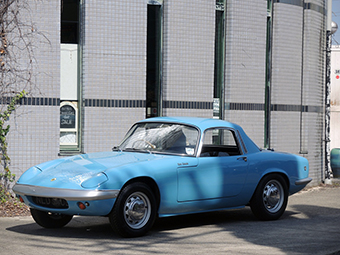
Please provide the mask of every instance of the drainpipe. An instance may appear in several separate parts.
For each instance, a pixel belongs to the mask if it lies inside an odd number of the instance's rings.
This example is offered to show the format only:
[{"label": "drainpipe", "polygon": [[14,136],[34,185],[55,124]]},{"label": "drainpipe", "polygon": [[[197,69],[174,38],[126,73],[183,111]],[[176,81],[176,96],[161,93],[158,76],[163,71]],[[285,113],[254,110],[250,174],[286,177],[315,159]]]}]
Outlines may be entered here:
[{"label": "drainpipe", "polygon": [[325,180],[324,181],[325,183],[330,182],[330,180],[333,176],[330,165],[330,114],[331,92],[331,50],[332,34],[336,32],[337,28],[336,23],[332,22],[332,0],[327,0],[327,7],[326,30],[326,72],[325,95],[325,171],[324,176]]},{"label": "drainpipe", "polygon": [[331,18],[332,4],[332,0],[328,0],[327,5],[326,29],[326,71],[325,94],[325,144],[324,142],[325,148],[325,169],[324,178],[325,178],[324,182],[326,182],[330,180],[332,176],[332,174],[330,166],[330,136],[329,138],[330,130],[330,94],[331,90],[330,85],[330,77],[331,67],[330,63],[331,57]]}]

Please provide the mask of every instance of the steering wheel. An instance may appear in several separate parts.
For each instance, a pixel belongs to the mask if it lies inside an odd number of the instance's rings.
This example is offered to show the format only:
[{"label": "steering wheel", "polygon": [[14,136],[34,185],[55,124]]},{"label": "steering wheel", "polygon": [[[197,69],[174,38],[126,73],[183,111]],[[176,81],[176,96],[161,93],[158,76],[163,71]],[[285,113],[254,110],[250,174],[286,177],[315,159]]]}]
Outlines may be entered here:
[{"label": "steering wheel", "polygon": [[140,139],[136,140],[133,144],[133,147],[135,143],[139,141],[142,141],[149,145],[152,149],[155,149],[157,147],[155,145],[148,141],[144,139]]}]

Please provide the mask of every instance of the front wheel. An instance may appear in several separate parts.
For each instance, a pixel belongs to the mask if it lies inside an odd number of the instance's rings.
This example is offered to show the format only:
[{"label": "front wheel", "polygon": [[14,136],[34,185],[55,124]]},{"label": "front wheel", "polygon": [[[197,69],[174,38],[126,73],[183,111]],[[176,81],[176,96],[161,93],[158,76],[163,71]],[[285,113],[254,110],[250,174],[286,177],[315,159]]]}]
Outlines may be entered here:
[{"label": "front wheel", "polygon": [[262,220],[275,220],[281,217],[285,210],[287,205],[288,199],[288,188],[285,179],[281,175],[277,174],[272,174],[264,177],[260,182],[250,202],[251,209],[254,215],[258,218]]},{"label": "front wheel", "polygon": [[73,215],[67,215],[56,213],[52,213],[38,210],[34,209],[31,208],[30,211],[33,218],[37,224],[45,228],[61,228],[63,227],[70,222],[73,217]]},{"label": "front wheel", "polygon": [[110,212],[109,218],[112,228],[119,234],[124,237],[134,237],[141,236],[147,233],[152,226],[156,218],[156,210],[157,206],[155,197],[148,185],[138,182],[140,183],[133,183],[125,187],[121,192],[116,201],[111,213]]}]

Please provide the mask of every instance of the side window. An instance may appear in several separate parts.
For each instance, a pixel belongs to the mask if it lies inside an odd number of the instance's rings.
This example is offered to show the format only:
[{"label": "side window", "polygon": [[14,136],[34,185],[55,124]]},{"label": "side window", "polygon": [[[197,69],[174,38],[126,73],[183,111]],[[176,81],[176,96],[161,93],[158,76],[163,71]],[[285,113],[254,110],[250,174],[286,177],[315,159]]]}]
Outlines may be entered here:
[{"label": "side window", "polygon": [[239,146],[234,131],[227,129],[218,128],[214,129],[210,129],[205,131],[204,136],[203,145],[201,153],[201,157],[217,157],[230,156],[241,155],[242,151]]}]

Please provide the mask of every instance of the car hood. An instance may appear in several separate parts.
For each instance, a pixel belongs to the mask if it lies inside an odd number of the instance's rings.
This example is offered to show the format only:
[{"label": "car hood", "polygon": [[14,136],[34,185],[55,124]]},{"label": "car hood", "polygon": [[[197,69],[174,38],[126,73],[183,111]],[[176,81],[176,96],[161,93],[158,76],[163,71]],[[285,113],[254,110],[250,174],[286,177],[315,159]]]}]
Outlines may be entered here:
[{"label": "car hood", "polygon": [[98,153],[84,154],[51,161],[40,164],[28,170],[22,175],[18,181],[18,183],[38,186],[62,188],[80,188],[81,184],[85,181],[96,176],[102,172],[105,176],[105,171],[113,168],[117,168],[129,164],[135,164],[141,162],[157,160],[168,156],[147,153],[125,152],[102,152]]}]

